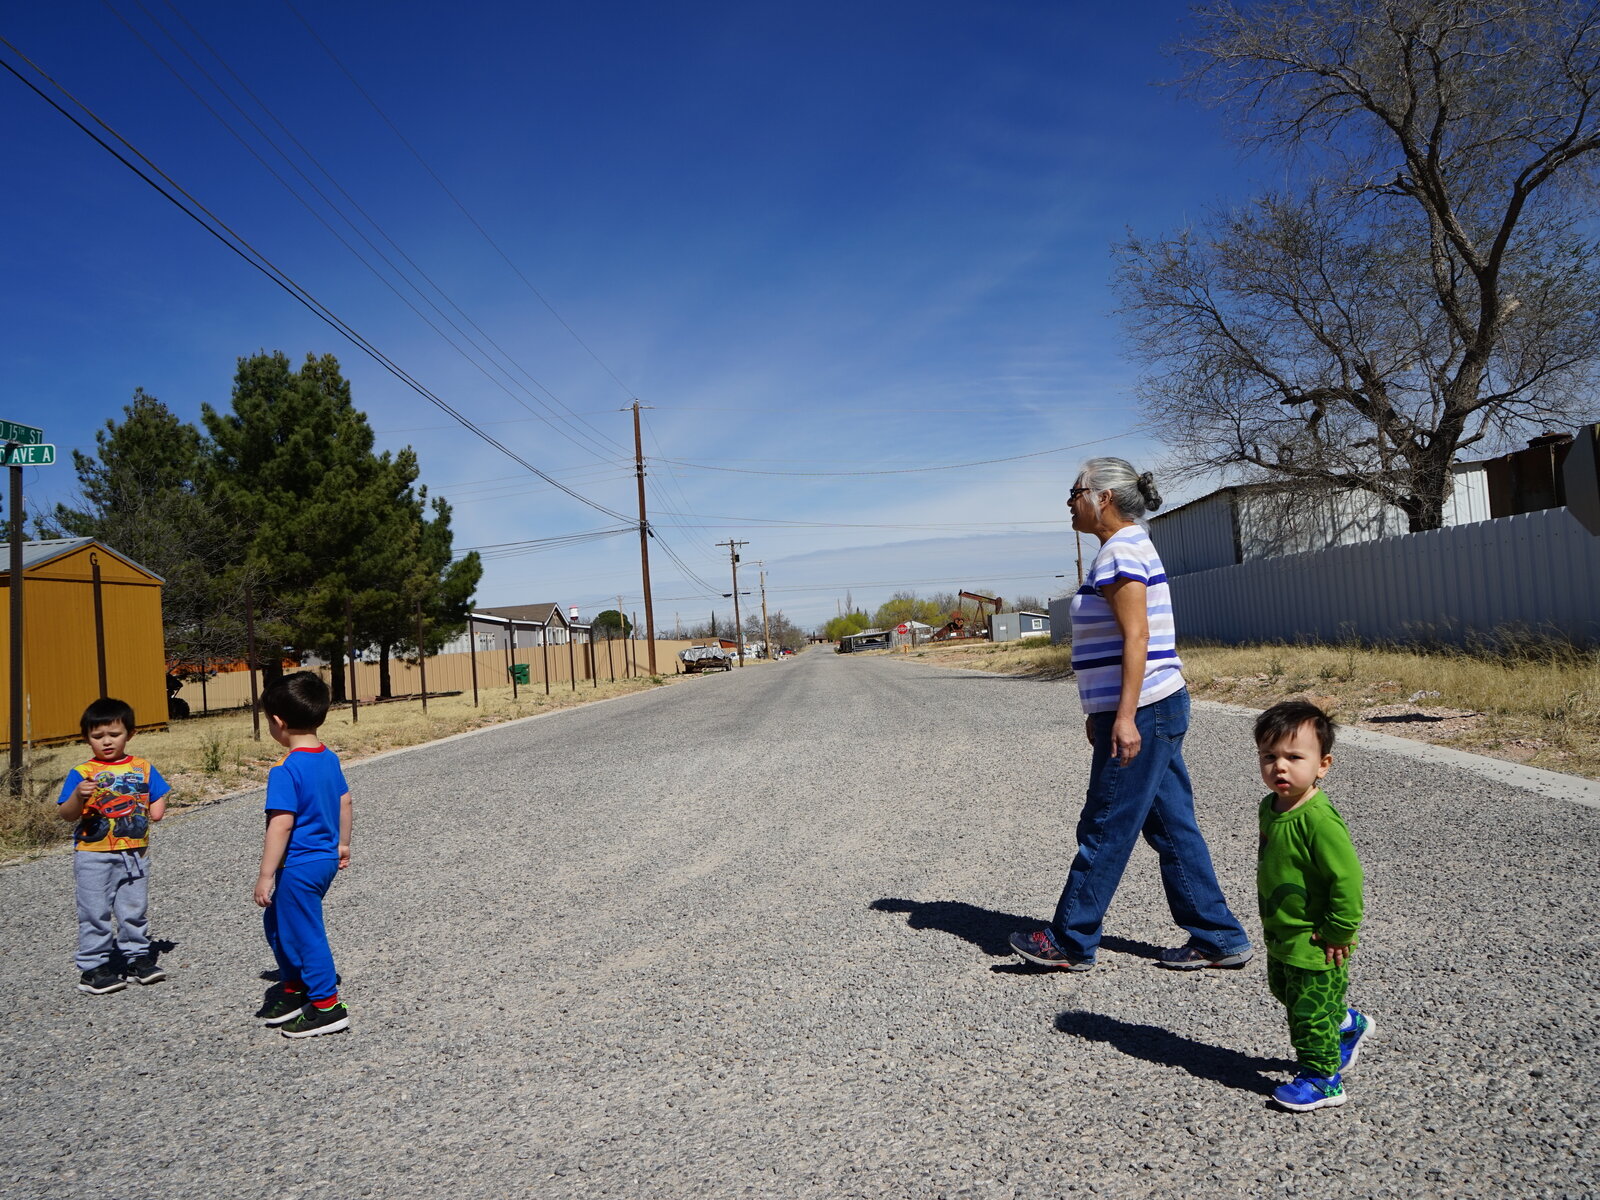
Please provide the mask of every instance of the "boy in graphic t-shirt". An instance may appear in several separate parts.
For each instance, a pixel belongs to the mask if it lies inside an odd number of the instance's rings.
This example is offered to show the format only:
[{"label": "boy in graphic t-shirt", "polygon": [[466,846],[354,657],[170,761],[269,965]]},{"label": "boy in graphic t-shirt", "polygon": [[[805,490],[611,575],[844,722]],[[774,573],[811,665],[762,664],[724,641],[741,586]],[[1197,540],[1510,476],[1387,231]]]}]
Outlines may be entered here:
[{"label": "boy in graphic t-shirt", "polygon": [[348,1030],[348,1011],[338,994],[338,980],[323,920],[323,900],[337,872],[350,864],[353,804],[336,754],[323,744],[317,732],[325,720],[330,701],[328,686],[312,671],[292,674],[267,688],[260,701],[274,739],[289,752],[269,773],[266,792],[266,832],[253,901],[263,910],[263,930],[281,973],[257,1015],[289,1038],[305,1038]]},{"label": "boy in graphic t-shirt", "polygon": [[1300,1067],[1294,1080],[1274,1090],[1273,1100],[1297,1113],[1346,1103],[1342,1075],[1355,1065],[1361,1046],[1377,1024],[1371,1017],[1346,1005],[1347,965],[1363,915],[1363,874],[1345,822],[1319,786],[1332,763],[1334,724],[1320,708],[1307,702],[1287,700],[1261,713],[1254,730],[1262,779],[1272,790],[1259,807],[1258,897],[1268,956],[1268,982],[1273,995],[1286,1007],[1291,1040]]},{"label": "boy in graphic t-shirt", "polygon": [[58,815],[75,823],[73,860],[78,920],[78,945],[75,962],[81,973],[77,989],[94,996],[124,989],[127,981],[112,963],[113,944],[120,953],[128,976],[147,986],[165,979],[148,935],[148,849],[150,824],[163,819],[169,787],[149,761],[128,755],[126,748],[136,728],[133,707],[122,701],[105,697],[88,705],[79,723],[93,757],[68,771],[58,801]]}]

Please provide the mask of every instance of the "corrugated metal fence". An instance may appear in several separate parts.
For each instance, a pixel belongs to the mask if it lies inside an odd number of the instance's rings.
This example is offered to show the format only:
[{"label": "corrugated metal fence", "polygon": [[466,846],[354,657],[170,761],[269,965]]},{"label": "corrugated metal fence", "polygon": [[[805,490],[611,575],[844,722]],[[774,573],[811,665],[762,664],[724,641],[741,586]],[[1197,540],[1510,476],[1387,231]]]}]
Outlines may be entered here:
[{"label": "corrugated metal fence", "polygon": [[1593,535],[1563,507],[1498,519],[1174,576],[1170,579],[1179,636],[1229,642],[1362,639],[1392,641],[1434,640],[1459,644],[1506,626],[1522,626],[1588,643],[1600,643],[1600,536]]}]

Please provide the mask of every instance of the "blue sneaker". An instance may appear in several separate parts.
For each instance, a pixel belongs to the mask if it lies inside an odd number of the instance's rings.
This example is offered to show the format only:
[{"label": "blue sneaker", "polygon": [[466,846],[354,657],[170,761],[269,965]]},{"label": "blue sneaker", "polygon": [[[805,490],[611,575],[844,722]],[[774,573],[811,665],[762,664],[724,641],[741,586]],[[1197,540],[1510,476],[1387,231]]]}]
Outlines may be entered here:
[{"label": "blue sneaker", "polygon": [[1307,1112],[1318,1108],[1340,1106],[1346,1103],[1347,1097],[1343,1088],[1341,1076],[1321,1077],[1302,1072],[1289,1083],[1280,1086],[1272,1094],[1272,1099],[1286,1109],[1296,1112]]},{"label": "blue sneaker", "polygon": [[1094,959],[1074,959],[1059,949],[1048,930],[1040,929],[1025,934],[1019,931],[1011,934],[1008,940],[1014,951],[1027,960],[1044,966],[1057,968],[1072,972],[1086,972],[1094,967]]},{"label": "blue sneaker", "polygon": [[1374,1019],[1352,1008],[1347,1011],[1352,1022],[1350,1028],[1340,1030],[1340,1041],[1341,1075],[1351,1069],[1357,1062],[1361,1046],[1367,1037],[1375,1030],[1376,1024]]}]

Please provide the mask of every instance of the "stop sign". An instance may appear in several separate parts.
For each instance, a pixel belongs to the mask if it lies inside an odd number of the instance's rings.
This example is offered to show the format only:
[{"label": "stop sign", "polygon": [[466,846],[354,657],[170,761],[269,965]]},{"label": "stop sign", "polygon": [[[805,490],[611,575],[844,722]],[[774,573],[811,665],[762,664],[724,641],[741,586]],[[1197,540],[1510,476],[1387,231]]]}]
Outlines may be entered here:
[{"label": "stop sign", "polygon": [[896,627],[896,632],[900,634],[905,634],[909,632],[909,624],[903,623]]}]

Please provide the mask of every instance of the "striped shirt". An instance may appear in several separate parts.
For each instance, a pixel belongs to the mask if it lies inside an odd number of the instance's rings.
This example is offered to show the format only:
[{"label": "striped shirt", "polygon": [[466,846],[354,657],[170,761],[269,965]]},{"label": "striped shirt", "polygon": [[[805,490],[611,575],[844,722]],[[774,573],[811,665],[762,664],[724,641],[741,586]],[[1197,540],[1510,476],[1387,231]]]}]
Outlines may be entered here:
[{"label": "striped shirt", "polygon": [[1135,524],[1118,531],[1102,545],[1071,605],[1072,665],[1076,675],[1082,709],[1087,713],[1115,711],[1120,701],[1124,639],[1102,589],[1119,578],[1145,584],[1149,640],[1143,683],[1137,704],[1141,707],[1173,695],[1185,686],[1177,650],[1172,606],[1166,573],[1157,552],[1144,527]]}]

